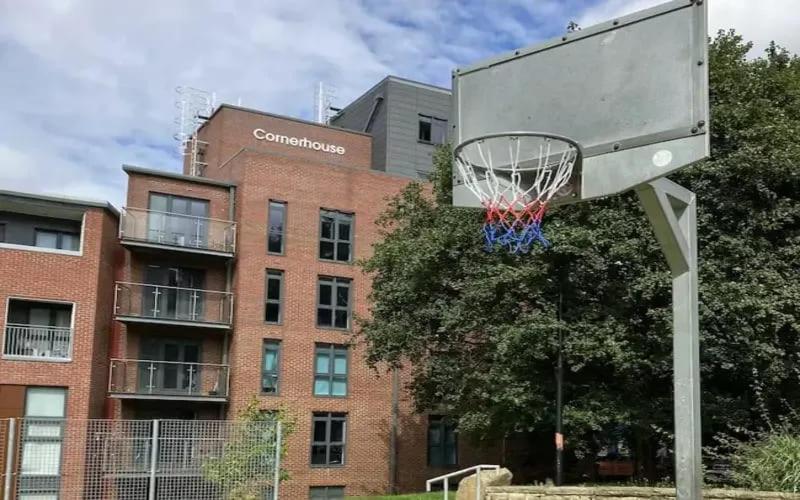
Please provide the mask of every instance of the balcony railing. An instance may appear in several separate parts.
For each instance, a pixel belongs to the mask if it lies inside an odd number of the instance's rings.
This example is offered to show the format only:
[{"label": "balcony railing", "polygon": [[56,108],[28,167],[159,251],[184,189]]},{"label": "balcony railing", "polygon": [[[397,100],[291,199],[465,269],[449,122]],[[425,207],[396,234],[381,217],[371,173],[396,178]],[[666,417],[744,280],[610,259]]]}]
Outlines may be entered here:
[{"label": "balcony railing", "polygon": [[6,325],[3,353],[4,357],[47,361],[66,361],[71,360],[73,332],[72,328],[10,323]]},{"label": "balcony railing", "polygon": [[230,221],[136,208],[123,208],[120,220],[120,239],[124,242],[131,242],[151,246],[166,246],[201,253],[214,253],[230,255],[235,254],[236,222]]},{"label": "balcony railing", "polygon": [[220,364],[196,363],[151,360],[111,359],[109,379],[109,393],[119,395],[138,396],[152,398],[167,397],[172,399],[225,400],[228,396],[229,366]]},{"label": "balcony railing", "polygon": [[143,322],[175,324],[192,324],[212,327],[227,328],[231,325],[233,306],[233,294],[228,292],[125,282],[117,282],[115,292],[115,313],[118,319]]}]

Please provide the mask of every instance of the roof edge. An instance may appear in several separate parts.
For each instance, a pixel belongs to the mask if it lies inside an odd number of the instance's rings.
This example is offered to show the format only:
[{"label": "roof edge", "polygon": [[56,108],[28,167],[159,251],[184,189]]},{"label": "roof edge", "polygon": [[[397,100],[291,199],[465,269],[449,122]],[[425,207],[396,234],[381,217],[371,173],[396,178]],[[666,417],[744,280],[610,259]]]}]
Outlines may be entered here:
[{"label": "roof edge", "polygon": [[199,131],[208,123],[223,109],[227,109],[265,116],[280,119],[291,121],[302,124],[348,133],[371,138],[371,134],[343,128],[330,125],[322,124],[316,122],[279,114],[272,113],[251,108],[243,107],[225,103],[221,103],[214,111],[211,115],[198,129]]},{"label": "roof edge", "polygon": [[124,164],[121,169],[128,174],[139,174],[185,181],[190,182],[221,187],[235,187],[237,183],[223,181],[188,175],[172,172]]},{"label": "roof edge", "polygon": [[67,204],[76,206],[106,209],[116,216],[120,217],[120,211],[109,202],[100,200],[88,199],[84,199],[73,197],[58,195],[49,195],[25,192],[6,190],[0,190],[0,196],[11,196],[50,202]]}]

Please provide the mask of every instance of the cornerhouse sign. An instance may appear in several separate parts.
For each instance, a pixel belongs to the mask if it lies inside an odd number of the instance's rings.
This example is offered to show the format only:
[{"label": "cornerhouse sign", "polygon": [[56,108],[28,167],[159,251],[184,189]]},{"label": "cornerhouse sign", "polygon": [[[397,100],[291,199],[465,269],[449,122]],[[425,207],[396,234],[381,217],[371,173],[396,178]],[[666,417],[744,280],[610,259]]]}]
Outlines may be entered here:
[{"label": "cornerhouse sign", "polygon": [[264,129],[257,128],[253,130],[253,135],[256,139],[266,141],[279,143],[292,146],[299,147],[341,155],[345,154],[346,150],[343,146],[339,146],[334,144],[329,144],[311,140],[305,137],[301,138],[283,135],[265,131]]}]

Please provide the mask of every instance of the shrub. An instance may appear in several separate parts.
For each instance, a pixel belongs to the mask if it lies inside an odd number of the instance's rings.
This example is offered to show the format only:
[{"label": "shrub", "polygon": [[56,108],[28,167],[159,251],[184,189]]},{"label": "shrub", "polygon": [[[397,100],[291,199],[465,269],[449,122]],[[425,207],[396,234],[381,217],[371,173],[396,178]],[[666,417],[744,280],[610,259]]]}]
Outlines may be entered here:
[{"label": "shrub", "polygon": [[773,491],[800,492],[800,435],[778,432],[764,437],[754,442],[741,444],[732,458],[733,472],[734,481],[740,485],[749,489]]}]

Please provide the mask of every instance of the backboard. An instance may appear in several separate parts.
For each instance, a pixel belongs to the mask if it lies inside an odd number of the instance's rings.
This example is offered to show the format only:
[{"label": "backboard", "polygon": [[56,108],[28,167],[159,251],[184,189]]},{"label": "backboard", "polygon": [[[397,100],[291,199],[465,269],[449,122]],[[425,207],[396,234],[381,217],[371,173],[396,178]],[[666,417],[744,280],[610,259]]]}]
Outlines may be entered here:
[{"label": "backboard", "polygon": [[[705,158],[709,153],[707,39],[707,0],[675,0],[652,8],[565,35],[539,45],[489,59],[453,72],[452,141],[454,146],[480,136],[509,132],[538,132],[562,136],[577,142],[581,147],[582,163],[576,166],[569,184],[553,203],[567,203],[619,193]],[[456,172],[454,180],[453,203],[458,206],[482,206]]]}]

